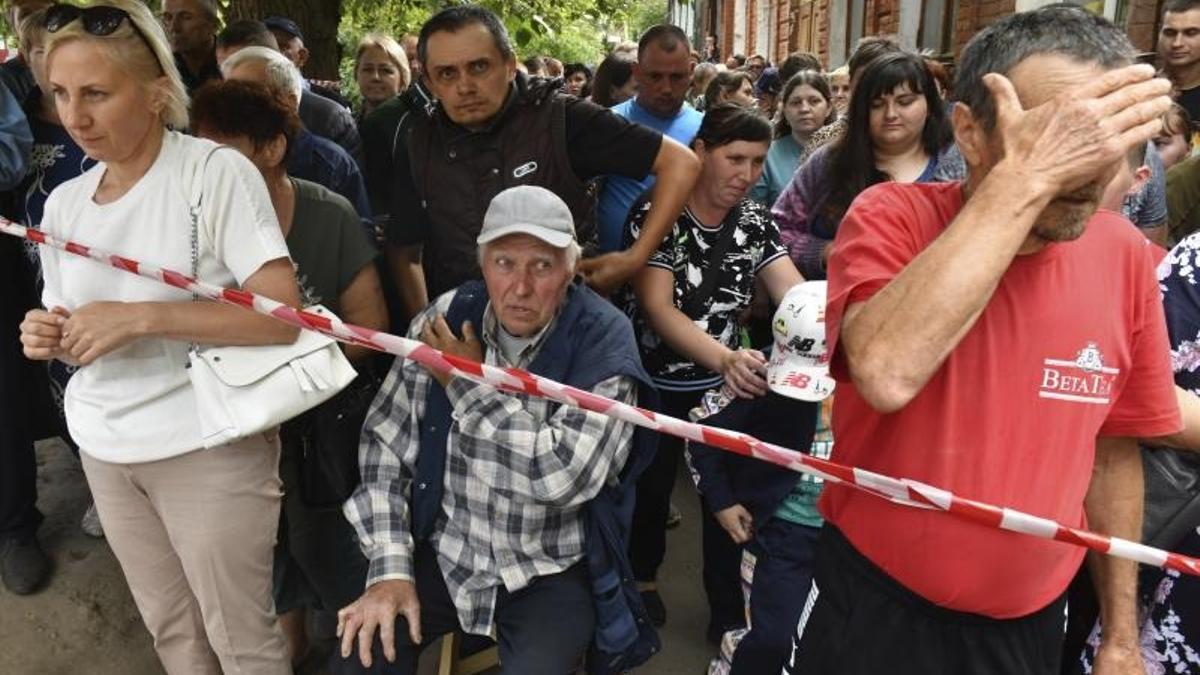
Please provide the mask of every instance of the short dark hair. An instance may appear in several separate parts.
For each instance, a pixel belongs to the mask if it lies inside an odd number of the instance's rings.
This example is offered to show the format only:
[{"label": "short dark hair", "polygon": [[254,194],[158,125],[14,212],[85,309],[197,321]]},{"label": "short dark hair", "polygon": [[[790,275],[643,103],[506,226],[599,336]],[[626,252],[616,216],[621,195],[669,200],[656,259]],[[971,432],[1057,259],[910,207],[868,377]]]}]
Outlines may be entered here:
[{"label": "short dark hair", "polygon": [[786,83],[797,73],[810,70],[820,72],[822,71],[822,67],[818,57],[808,52],[794,52],[787,57],[779,66],[779,74],[782,81]]},{"label": "short dark hair", "polygon": [[790,135],[792,131],[789,123],[782,112],[782,108],[795,89],[803,85],[809,86],[816,90],[825,100],[829,107],[829,111],[826,117],[822,122],[822,126],[829,124],[837,118],[837,109],[832,103],[832,94],[827,78],[817,70],[804,70],[790,77],[784,84],[779,99],[781,110],[774,128],[774,134],[777,139]]},{"label": "short dark hair", "polygon": [[902,51],[902,47],[894,36],[886,35],[864,37],[856,45],[847,63],[849,79],[853,80],[856,74],[880,57],[886,54]]},{"label": "short dark hair", "polygon": [[692,143],[703,141],[707,149],[712,149],[738,141],[761,142],[770,144],[772,132],[769,121],[755,110],[729,103],[722,103],[706,110],[700,127]]},{"label": "short dark hair", "polygon": [[529,74],[541,73],[547,66],[546,61],[544,57],[535,55],[525,58],[522,62]]},{"label": "short dark hair", "polygon": [[223,48],[238,47],[259,46],[268,48],[278,51],[279,47],[277,39],[272,31],[261,21],[249,19],[241,19],[229,23],[219,32],[216,38],[216,45]]},{"label": "short dark hair", "polygon": [[191,101],[191,126],[194,131],[213,132],[222,136],[248,138],[257,149],[281,136],[285,137],[289,151],[296,136],[299,132],[301,123],[294,109],[271,91],[266,85],[256,82],[233,80],[216,80],[207,83],[197,90]]},{"label": "short dark hair", "polygon": [[471,24],[483,25],[490,33],[497,49],[505,60],[515,58],[515,52],[506,28],[498,16],[489,10],[478,5],[466,4],[447,7],[441,10],[427,21],[420,30],[417,49],[419,60],[423,66],[427,60],[428,39],[434,34],[440,32],[448,32],[453,33]]},{"label": "short dark hair", "polygon": [[1195,9],[1200,8],[1200,0],[1166,0],[1163,6],[1163,13],[1180,13],[1189,11]]},{"label": "short dark hair", "polygon": [[964,48],[957,67],[954,90],[957,100],[968,106],[973,116],[989,132],[995,128],[996,116],[995,106],[990,91],[983,82],[983,75],[990,73],[1007,74],[1025,59],[1038,54],[1056,54],[1111,69],[1133,64],[1136,53],[1125,34],[1109,21],[1075,5],[1062,3],[1008,16],[997,21],[974,36]]},{"label": "short dark hair", "polygon": [[655,44],[665,51],[672,52],[681,44],[690,48],[687,36],[682,29],[677,26],[666,24],[659,24],[649,28],[643,33],[638,42],[638,53],[639,60],[650,44]]}]

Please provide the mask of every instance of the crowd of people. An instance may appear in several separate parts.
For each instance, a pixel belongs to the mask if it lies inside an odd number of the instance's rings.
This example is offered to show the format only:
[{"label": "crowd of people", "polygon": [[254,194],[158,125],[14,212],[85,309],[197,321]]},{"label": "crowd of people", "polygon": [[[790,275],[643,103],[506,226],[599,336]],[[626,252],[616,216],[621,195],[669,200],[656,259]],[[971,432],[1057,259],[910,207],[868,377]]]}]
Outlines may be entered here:
[{"label": "crowd of people", "polygon": [[[302,307],[320,307],[354,325],[406,335],[455,357],[534,373],[614,401],[753,435],[785,447],[1075,526],[1200,555],[1199,445],[1200,159],[1191,152],[1200,102],[1200,0],[1165,2],[1156,72],[1113,24],[1071,3],[1010,15],[981,30],[951,64],[911,51],[890,35],[863,38],[843,66],[800,52],[775,65],[762,55],[721,57],[715,35],[694,47],[680,27],[658,24],[593,65],[517,53],[500,18],[478,5],[451,5],[400,38],[371,33],[354,48],[354,83],[306,79],[305,27],[282,15],[222,22],[214,0],[164,0],[157,16],[138,0],[99,0],[83,5],[11,0],[6,17],[19,34],[20,56],[0,66],[0,215],[33,229]],[[359,376],[339,395],[278,427],[207,448],[188,364],[204,347],[290,345],[297,328],[55,250],[0,238],[0,579],[16,595],[46,588],[52,563],[38,541],[35,440],[60,435],[79,457],[93,501],[80,526],[112,547],[166,672],[283,674],[326,655],[330,673],[414,673],[421,649],[450,632],[497,644],[501,672],[522,675],[629,672],[657,656],[670,610],[658,590],[682,459],[702,507],[699,551],[714,675],[929,673],[1200,673],[1200,580],[1085,551],[894,503],[767,462],[348,344],[341,347]]]}]

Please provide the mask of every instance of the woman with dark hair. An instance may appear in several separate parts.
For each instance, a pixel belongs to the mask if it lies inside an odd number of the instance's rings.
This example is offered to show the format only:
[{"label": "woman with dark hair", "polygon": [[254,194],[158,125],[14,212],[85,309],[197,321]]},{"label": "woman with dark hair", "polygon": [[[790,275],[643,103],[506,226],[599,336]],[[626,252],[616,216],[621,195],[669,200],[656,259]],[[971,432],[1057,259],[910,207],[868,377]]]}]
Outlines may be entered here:
[{"label": "woman with dark hair", "polygon": [[592,83],[591,101],[603,107],[610,108],[631,98],[636,94],[637,83],[633,75],[633,67],[636,61],[627,54],[615,52],[605,58],[597,68]]},{"label": "woman with dark hair", "polygon": [[846,119],[847,131],[838,141],[817,149],[799,169],[771,210],[791,257],[807,279],[825,279],[828,251],[843,215],[857,195],[870,186],[888,180],[908,183],[933,181],[939,155],[952,139],[936,84],[921,57],[900,51],[880,56],[865,69],[856,84]]},{"label": "woman with dark hair", "polygon": [[570,63],[565,65],[564,70],[564,85],[563,89],[565,93],[581,98],[586,98],[590,95],[592,75],[590,68],[584,64],[580,63]]},{"label": "woman with dark hair", "polygon": [[799,72],[787,81],[782,90],[781,100],[783,105],[774,129],[774,140],[771,145],[762,176],[751,193],[752,198],[767,205],[772,205],[790,181],[797,168],[806,156],[805,149],[809,140],[816,130],[834,121],[837,115],[829,85],[825,77],[817,71],[808,70]]},{"label": "woman with dark hair", "polygon": [[[295,113],[261,84],[226,79],[202,86],[192,100],[192,129],[198,136],[235,148],[249,159],[262,175],[300,283],[303,305],[320,304],[350,323],[381,330],[387,327],[387,310],[375,265],[377,250],[361,228],[357,214],[346,199],[317,184],[287,175],[286,153],[301,124]],[[356,600],[366,579],[367,563],[340,506],[346,495],[326,484],[317,456],[354,455],[358,447],[327,447],[332,443],[318,433],[316,419],[344,410],[337,397],[282,425],[279,470],[283,488],[282,510],[274,555],[274,601],[294,665],[298,667],[308,653],[305,610],[335,612]],[[361,346],[342,345],[347,357],[356,363],[356,369],[370,368],[373,352]],[[356,385],[367,385],[368,374]]]},{"label": "woman with dark hair", "polygon": [[753,108],[757,104],[754,94],[754,83],[749,73],[742,71],[723,71],[717,73],[709,83],[705,91],[705,103],[708,108],[723,103],[732,103],[744,107]]},{"label": "woman with dark hair", "polygon": [[[765,356],[756,350],[740,348],[739,314],[749,306],[757,282],[762,280],[775,303],[801,278],[788,257],[767,208],[746,196],[761,174],[771,139],[770,123],[753,110],[727,103],[708,110],[691,146],[701,161],[701,172],[684,209],[673,228],[636,278],[623,304],[633,320],[645,367],[662,393],[663,412],[685,419],[705,390],[724,385],[733,395],[750,398],[765,392]],[[630,561],[652,616],[665,617],[665,609],[656,591],[656,576],[665,551],[665,524],[677,463],[684,446],[681,440],[663,436],[655,459],[638,483]],[[712,613],[710,635],[716,636],[741,620],[742,606],[737,573],[739,552],[705,508],[705,585]],[[626,241],[636,240],[651,204],[647,201],[632,208],[626,227]]]}]

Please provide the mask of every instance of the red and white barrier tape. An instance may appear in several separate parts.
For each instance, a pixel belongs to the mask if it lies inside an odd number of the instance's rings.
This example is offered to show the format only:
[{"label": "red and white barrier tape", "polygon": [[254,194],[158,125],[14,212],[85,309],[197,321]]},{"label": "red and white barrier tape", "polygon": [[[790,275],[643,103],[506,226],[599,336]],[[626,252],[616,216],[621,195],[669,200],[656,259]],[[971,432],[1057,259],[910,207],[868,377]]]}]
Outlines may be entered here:
[{"label": "red and white barrier tape", "polygon": [[227,289],[194,280],[183,274],[55,238],[40,231],[0,218],[2,233],[92,259],[97,262],[173,286],[211,300],[241,306],[301,328],[319,332],[346,343],[358,345],[410,359],[428,367],[490,385],[506,391],[547,398],[572,406],[607,415],[639,426],[772,463],[793,470],[849,486],[902,505],[939,510],[962,519],[989,527],[1077,545],[1094,551],[1200,577],[1200,559],[1069,526],[1026,513],[957,496],[947,491],[906,478],[895,478],[859,468],[846,466],[762,441],[748,435],[673,418],[596,395],[519,369],[495,367],[443,353],[420,342],[306,312],[246,291]]}]

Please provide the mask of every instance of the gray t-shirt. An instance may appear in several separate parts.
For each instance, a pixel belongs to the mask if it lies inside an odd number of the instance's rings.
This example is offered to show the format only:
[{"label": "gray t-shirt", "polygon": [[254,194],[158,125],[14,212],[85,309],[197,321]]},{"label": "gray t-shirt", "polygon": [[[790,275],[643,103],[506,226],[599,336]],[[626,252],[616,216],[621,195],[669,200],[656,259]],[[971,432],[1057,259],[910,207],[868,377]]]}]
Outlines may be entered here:
[{"label": "gray t-shirt", "polygon": [[304,306],[320,303],[336,314],[340,314],[339,298],[360,271],[375,260],[378,253],[361,226],[357,213],[345,198],[315,183],[297,178],[291,178],[295,189],[295,206],[292,226],[285,240],[294,264]]}]

